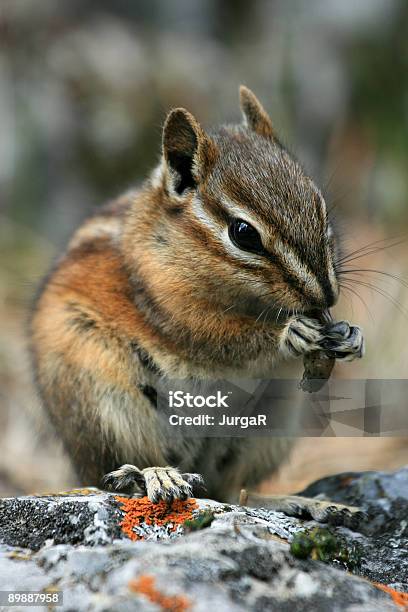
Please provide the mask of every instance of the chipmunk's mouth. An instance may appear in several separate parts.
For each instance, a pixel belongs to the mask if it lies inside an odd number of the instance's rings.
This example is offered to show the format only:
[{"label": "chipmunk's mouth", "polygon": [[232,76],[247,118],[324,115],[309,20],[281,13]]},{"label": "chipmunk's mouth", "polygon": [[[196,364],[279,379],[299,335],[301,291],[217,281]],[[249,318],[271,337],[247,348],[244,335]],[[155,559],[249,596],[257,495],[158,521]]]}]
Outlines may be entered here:
[{"label": "chipmunk's mouth", "polygon": [[297,310],[288,308],[280,307],[271,307],[262,309],[256,317],[254,317],[256,321],[262,323],[285,324],[290,317],[301,312],[298,308]]},{"label": "chipmunk's mouth", "polygon": [[336,302],[337,296],[333,294],[333,299],[329,299],[330,296],[324,294],[323,287],[318,293],[304,292],[299,288],[290,288],[286,286],[278,291],[260,295],[248,295],[235,302],[234,307],[226,309],[231,315],[240,313],[245,316],[248,316],[262,323],[266,322],[285,323],[290,317],[302,314],[306,314],[325,323],[330,320],[329,308]]},{"label": "chipmunk's mouth", "polygon": [[325,324],[329,323],[334,320],[333,319],[332,315],[329,309],[322,310],[312,309],[311,310],[307,310],[306,309],[305,314],[311,318],[318,320],[322,323]]},{"label": "chipmunk's mouth", "polygon": [[333,320],[330,310],[326,307],[319,308],[315,306],[310,306],[306,304],[292,307],[285,306],[273,305],[266,308],[260,309],[258,306],[258,313],[255,317],[258,321],[273,322],[280,324],[285,324],[290,317],[302,314],[319,321],[324,324],[328,323]]}]

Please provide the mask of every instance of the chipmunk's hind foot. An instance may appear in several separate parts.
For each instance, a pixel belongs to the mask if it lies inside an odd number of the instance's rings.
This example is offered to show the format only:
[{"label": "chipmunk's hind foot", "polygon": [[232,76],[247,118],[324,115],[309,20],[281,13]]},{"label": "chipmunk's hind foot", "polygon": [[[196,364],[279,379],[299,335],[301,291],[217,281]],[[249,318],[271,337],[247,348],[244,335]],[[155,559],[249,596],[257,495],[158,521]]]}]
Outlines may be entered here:
[{"label": "chipmunk's hind foot", "polygon": [[352,529],[356,529],[363,520],[365,516],[363,512],[357,507],[319,499],[292,495],[287,496],[271,495],[254,495],[248,494],[246,505],[262,507],[281,512],[287,515],[302,518],[310,518],[323,523],[328,523],[332,525],[340,525]]},{"label": "chipmunk's hind foot", "polygon": [[105,475],[103,479],[103,484],[109,488],[116,491],[124,491],[134,493],[138,492],[143,495],[147,495],[151,502],[156,503],[163,501],[171,502],[176,499],[184,500],[192,496],[194,487],[203,487],[203,480],[200,474],[188,473],[181,474],[176,468],[170,467],[152,467],[141,470],[135,466],[130,464],[126,464],[115,470]]}]

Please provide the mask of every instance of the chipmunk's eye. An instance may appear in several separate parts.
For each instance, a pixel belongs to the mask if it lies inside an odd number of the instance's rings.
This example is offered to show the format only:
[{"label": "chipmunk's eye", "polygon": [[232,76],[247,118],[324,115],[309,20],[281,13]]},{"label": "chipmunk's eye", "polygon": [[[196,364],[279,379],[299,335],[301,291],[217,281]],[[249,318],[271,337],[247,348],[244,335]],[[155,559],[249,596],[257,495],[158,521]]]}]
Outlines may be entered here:
[{"label": "chipmunk's eye", "polygon": [[258,253],[260,253],[264,251],[260,235],[255,228],[245,221],[241,219],[234,219],[229,226],[229,236],[234,245],[243,250]]}]

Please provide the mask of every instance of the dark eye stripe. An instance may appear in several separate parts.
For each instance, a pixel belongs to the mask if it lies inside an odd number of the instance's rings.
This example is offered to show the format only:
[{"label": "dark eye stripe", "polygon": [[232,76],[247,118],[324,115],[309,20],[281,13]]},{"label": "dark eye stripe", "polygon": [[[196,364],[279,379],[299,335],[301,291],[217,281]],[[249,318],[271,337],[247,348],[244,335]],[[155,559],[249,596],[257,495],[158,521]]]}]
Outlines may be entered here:
[{"label": "dark eye stripe", "polygon": [[265,257],[277,266],[279,269],[285,282],[293,289],[303,296],[307,293],[307,289],[304,282],[295,274],[294,275],[292,271],[279,255],[265,251]]}]

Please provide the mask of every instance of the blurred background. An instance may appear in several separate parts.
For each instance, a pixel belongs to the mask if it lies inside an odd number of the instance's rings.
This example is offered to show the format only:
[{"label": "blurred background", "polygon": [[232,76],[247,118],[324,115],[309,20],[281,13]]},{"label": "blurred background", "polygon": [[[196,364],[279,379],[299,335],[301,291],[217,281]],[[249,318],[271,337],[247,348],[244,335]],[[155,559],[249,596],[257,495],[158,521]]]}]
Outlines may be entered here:
[{"label": "blurred background", "polygon": [[[408,368],[408,174],[408,3],[403,0],[222,0],[137,0],[97,0],[0,0],[0,495],[66,488],[75,482],[67,461],[41,416],[29,373],[25,332],[26,319],[37,285],[77,224],[98,206],[143,178],[159,158],[162,121],[171,106],[186,106],[205,125],[240,120],[237,89],[241,82],[253,89],[269,112],[282,138],[324,190],[348,253],[373,242],[365,257],[352,262],[350,267],[381,270],[402,280],[371,272],[358,272],[336,309],[338,318],[348,318],[364,327],[368,354],[361,362],[336,368],[337,376],[361,378],[407,378]],[[385,438],[301,440],[292,458],[279,475],[264,485],[264,490],[295,490],[317,477],[342,470],[396,467],[408,462],[408,440]]]}]

